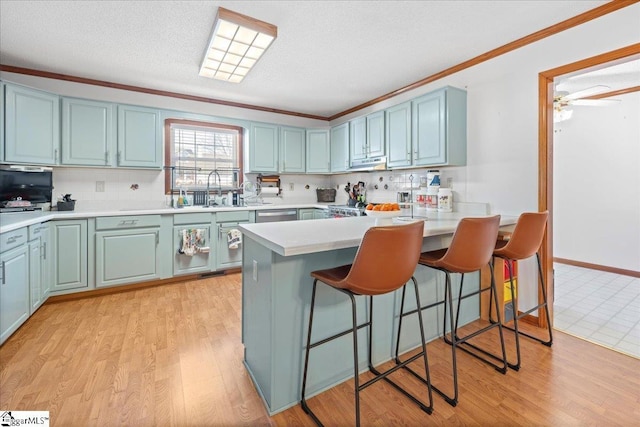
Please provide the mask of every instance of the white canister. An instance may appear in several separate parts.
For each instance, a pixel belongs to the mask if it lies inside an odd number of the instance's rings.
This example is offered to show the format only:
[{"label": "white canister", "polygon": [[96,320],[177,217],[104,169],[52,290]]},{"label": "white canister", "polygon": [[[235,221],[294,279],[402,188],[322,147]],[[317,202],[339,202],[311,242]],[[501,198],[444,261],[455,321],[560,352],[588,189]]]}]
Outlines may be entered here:
[{"label": "white canister", "polygon": [[439,170],[428,170],[427,173],[427,185],[430,187],[439,187],[440,185],[440,174]]},{"label": "white canister", "polygon": [[425,200],[425,204],[428,211],[438,211],[438,194],[439,186],[429,186],[426,190]]},{"label": "white canister", "polygon": [[453,201],[452,192],[450,188],[440,188],[438,191],[438,212],[452,212]]}]

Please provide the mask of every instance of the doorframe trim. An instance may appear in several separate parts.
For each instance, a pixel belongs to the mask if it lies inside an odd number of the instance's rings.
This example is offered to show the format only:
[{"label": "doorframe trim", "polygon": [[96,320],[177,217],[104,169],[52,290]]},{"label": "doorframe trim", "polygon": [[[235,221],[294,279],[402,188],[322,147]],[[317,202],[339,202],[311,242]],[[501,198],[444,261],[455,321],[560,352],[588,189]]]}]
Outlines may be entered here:
[{"label": "doorframe trim", "polygon": [[[553,271],[553,156],[553,82],[556,77],[591,68],[596,68],[612,62],[623,62],[634,56],[640,57],[640,42],[622,48],[584,59],[545,71],[539,73],[539,107],[538,122],[539,136],[538,163],[539,167],[538,186],[538,203],[539,211],[549,210],[549,219],[541,247],[540,253],[548,301],[548,306],[551,318],[553,323],[553,303],[554,298]],[[546,319],[538,310],[538,327],[547,328]],[[538,299],[540,303],[543,301],[541,292],[539,291]]]}]

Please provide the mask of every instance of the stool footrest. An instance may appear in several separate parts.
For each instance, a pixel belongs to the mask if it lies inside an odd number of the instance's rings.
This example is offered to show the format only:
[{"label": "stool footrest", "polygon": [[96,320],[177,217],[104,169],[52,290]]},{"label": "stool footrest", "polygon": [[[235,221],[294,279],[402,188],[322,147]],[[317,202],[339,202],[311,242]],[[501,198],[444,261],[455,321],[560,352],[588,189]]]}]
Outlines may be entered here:
[{"label": "stool footrest", "polygon": [[[544,340],[535,336],[531,335],[520,330],[518,330],[517,332],[518,334],[529,338],[539,342],[545,345],[550,347],[552,344],[552,340]],[[515,329],[509,326],[503,325],[503,328],[505,328],[511,331],[516,332],[516,331]]]},{"label": "stool footrest", "polygon": [[[310,349],[314,348],[318,346],[326,343],[340,337],[344,336],[353,332],[351,328],[349,329],[339,333],[337,333],[331,336],[311,344],[309,346]],[[357,326],[357,330],[361,329],[361,328],[369,326],[371,322],[367,322],[365,323]]]},{"label": "stool footrest", "polygon": [[[457,399],[452,398],[443,392],[431,383],[431,388],[445,400],[449,404],[454,407],[457,405]],[[425,384],[428,382],[420,375],[414,371],[414,370],[407,366],[402,366],[406,370],[419,380]],[[405,363],[400,361],[396,357],[396,363]]]}]

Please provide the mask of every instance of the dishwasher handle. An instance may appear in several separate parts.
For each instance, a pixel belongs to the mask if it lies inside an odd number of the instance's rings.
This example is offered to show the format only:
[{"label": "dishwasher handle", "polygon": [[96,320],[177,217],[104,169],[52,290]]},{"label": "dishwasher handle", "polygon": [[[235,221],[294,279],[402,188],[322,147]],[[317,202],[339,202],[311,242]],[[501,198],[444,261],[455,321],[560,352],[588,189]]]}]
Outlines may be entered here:
[{"label": "dishwasher handle", "polygon": [[256,212],[257,216],[264,217],[285,216],[297,216],[297,211],[293,210],[289,211],[285,211],[271,212]]}]

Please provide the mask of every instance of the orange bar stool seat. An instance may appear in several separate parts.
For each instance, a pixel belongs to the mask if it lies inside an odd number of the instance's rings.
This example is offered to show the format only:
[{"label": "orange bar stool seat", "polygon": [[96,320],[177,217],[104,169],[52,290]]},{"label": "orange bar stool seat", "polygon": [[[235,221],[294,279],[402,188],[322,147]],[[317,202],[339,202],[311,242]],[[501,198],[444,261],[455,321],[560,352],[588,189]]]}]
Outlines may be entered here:
[{"label": "orange bar stool seat", "polygon": [[[460,315],[460,310],[463,300],[486,291],[491,292],[497,302],[495,283],[491,261],[493,251],[497,238],[500,220],[500,215],[490,217],[480,218],[463,218],[456,229],[449,248],[422,253],[419,259],[419,264],[445,273],[445,292],[444,299],[425,306],[418,305],[416,310],[402,314],[402,317],[444,304],[443,335],[444,341],[452,346],[452,366],[453,396],[448,395],[436,386],[432,385],[433,390],[443,397],[450,405],[456,406],[459,398],[456,353],[457,348],[463,350],[496,368],[500,372],[504,374],[507,370],[506,352],[501,322],[492,323],[473,332],[463,337],[458,337],[458,322]],[[487,288],[481,288],[463,295],[464,274],[481,270],[485,265],[489,265],[491,273],[491,285]],[[486,351],[467,341],[494,328],[498,329],[499,333],[502,357]],[[451,273],[461,273],[457,310],[454,317],[453,308]],[[501,363],[494,363],[485,357],[481,357],[477,351]],[[447,337],[447,320],[451,328],[450,339]],[[472,352],[460,345],[471,346],[476,352]],[[400,360],[396,354],[396,363],[400,363]]]},{"label": "orange bar stool seat", "polygon": [[[522,335],[548,346],[552,345],[553,337],[546,290],[539,252],[548,219],[548,211],[543,212],[523,213],[519,217],[514,230],[510,239],[505,241],[498,240],[492,256],[504,259],[506,262],[514,308],[513,328],[509,326],[503,326],[515,333],[516,363],[508,363],[509,367],[515,370],[519,369],[521,365],[521,355],[519,341],[519,336]],[[540,291],[542,296],[542,302],[532,308],[521,313],[518,310],[518,301],[514,287],[512,262],[526,259],[531,257],[535,255],[537,260]],[[548,332],[548,340],[544,340],[521,331],[518,328],[518,320],[544,307]],[[491,316],[491,306],[489,310]]]},{"label": "orange bar stool seat", "polygon": [[[314,279],[310,309],[301,398],[301,407],[319,425],[323,425],[314,412],[309,407],[306,400],[306,389],[310,350],[349,333],[352,335],[353,341],[355,404],[355,425],[360,426],[360,391],[382,379],[409,398],[430,415],[433,409],[428,363],[422,316],[418,316],[419,326],[422,339],[422,350],[401,365],[397,365],[383,372],[379,372],[372,364],[373,296],[392,292],[400,288],[404,290],[409,279],[413,282],[417,299],[419,299],[417,284],[413,275],[418,263],[423,240],[424,222],[419,221],[405,225],[376,227],[370,228],[365,234],[352,264],[310,272]],[[334,289],[347,295],[351,301],[352,327],[316,342],[311,342],[317,283],[323,283]],[[424,403],[387,376],[419,358],[423,359],[425,371],[426,394],[428,398],[428,403]],[[358,353],[357,330],[368,326],[368,364],[370,372],[376,376],[360,385],[358,368],[359,358]],[[369,308],[366,322],[357,325],[356,296],[368,297]]]}]

